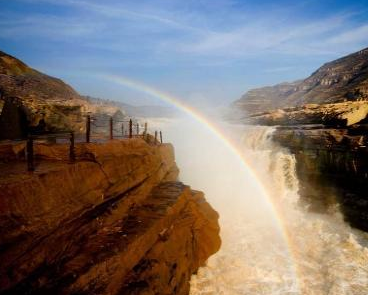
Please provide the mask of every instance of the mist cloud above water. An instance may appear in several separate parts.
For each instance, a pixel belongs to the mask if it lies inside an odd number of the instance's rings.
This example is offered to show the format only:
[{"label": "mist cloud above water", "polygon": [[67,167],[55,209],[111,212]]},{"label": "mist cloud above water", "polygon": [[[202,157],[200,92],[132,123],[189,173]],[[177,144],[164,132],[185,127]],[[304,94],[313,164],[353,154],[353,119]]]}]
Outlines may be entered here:
[{"label": "mist cloud above water", "polygon": [[[202,295],[285,294],[293,295],[340,294],[358,295],[367,293],[368,269],[368,235],[353,229],[344,223],[338,211],[332,214],[312,214],[297,206],[299,185],[295,170],[295,158],[285,150],[274,144],[270,137],[273,131],[270,127],[230,125],[217,121],[218,126],[222,124],[222,131],[233,140],[248,163],[248,168],[244,166],[236,155],[213,133],[190,117],[185,116],[176,120],[161,119],[149,123],[152,128],[164,130],[164,140],[174,143],[178,165],[181,169],[180,178],[194,188],[204,190],[207,199],[220,214],[221,235],[223,242],[221,250],[209,259],[208,264],[192,277],[191,288],[191,295]],[[251,174],[250,169],[257,175],[257,179]],[[264,189],[268,193],[266,198],[263,193]]]}]

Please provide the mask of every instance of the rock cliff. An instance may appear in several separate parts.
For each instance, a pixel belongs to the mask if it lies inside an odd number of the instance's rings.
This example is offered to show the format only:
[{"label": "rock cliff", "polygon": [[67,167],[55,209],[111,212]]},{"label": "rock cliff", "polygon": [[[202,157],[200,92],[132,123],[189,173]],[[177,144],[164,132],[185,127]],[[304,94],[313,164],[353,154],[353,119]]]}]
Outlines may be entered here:
[{"label": "rock cliff", "polygon": [[278,128],[273,135],[274,140],[290,150],[295,156],[297,173],[300,185],[299,190],[302,204],[307,206],[313,212],[330,212],[338,204],[345,218],[352,226],[368,231],[368,198],[367,194],[368,186],[368,128],[363,125],[345,129],[324,128],[320,126],[306,126]]},{"label": "rock cliff", "polygon": [[368,231],[368,197],[367,193],[368,163],[368,130],[366,124],[368,120],[368,49],[364,49],[358,52],[325,64],[305,80],[252,90],[247,93],[232,105],[241,113],[240,122],[277,126],[272,138],[282,146],[287,148],[295,155],[300,188],[301,203],[313,211],[322,212],[328,211],[338,204],[346,220],[356,227]]},{"label": "rock cliff", "polygon": [[0,294],[189,294],[189,278],[220,246],[218,215],[205,200],[203,194],[177,181],[178,169],[175,163],[173,147],[169,144],[150,145],[140,138],[91,144],[76,143],[76,162],[68,163],[68,146],[63,144],[53,144],[39,143],[35,144],[36,172],[25,173],[24,144],[5,143],[1,145],[0,196]]}]

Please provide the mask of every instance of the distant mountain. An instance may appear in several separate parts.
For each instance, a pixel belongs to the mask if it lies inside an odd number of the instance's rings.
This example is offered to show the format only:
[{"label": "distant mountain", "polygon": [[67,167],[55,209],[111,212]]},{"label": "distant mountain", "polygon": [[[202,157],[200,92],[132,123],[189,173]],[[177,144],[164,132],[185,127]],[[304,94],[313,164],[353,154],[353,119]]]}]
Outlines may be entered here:
[{"label": "distant mountain", "polygon": [[[233,105],[238,111],[242,111],[257,122],[269,124],[306,123],[320,123],[331,122],[335,120],[337,116],[347,112],[352,108],[358,108],[359,115],[349,120],[343,116],[337,120],[341,119],[346,123],[355,123],[365,117],[366,113],[368,97],[368,48],[325,64],[306,79],[297,81],[290,83],[283,83],[271,86],[251,90],[244,94],[239,100],[235,101]],[[320,114],[315,114],[317,110]]]},{"label": "distant mountain", "polygon": [[290,83],[284,83],[266,87],[251,90],[244,94],[239,100],[235,102],[236,106],[252,113],[262,111],[288,107],[293,107],[308,104],[317,104],[334,103],[346,101],[368,100],[368,48],[325,64],[310,76],[306,79]]},{"label": "distant mountain", "polygon": [[135,106],[119,101],[109,100],[107,99],[97,98],[89,96],[83,96],[86,100],[95,105],[98,105],[108,107],[108,106],[122,109],[126,115],[133,117],[142,118],[163,118],[161,117],[169,118],[174,117],[177,111],[172,107],[167,106],[151,105],[139,106]]}]

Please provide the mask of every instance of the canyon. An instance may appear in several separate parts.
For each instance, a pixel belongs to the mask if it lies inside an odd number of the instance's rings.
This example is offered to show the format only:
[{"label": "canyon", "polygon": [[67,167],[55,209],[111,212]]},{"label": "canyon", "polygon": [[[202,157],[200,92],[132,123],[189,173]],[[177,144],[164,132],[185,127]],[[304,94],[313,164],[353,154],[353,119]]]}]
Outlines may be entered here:
[{"label": "canyon", "polygon": [[[135,136],[121,136],[122,123],[130,119],[136,120],[131,113],[153,113],[151,109],[130,106],[123,103],[83,96],[61,80],[47,75],[31,68],[13,56],[0,51],[0,149],[0,294],[189,294],[191,276],[220,248],[218,213],[208,204],[201,191],[197,191],[179,181],[179,170],[175,161],[174,148],[171,144],[159,142],[150,135],[139,136],[134,128]],[[101,134],[86,143],[86,116],[92,117],[93,133],[101,130],[93,125],[109,122],[110,118],[119,122],[119,139],[108,140]],[[33,142],[34,171],[27,171],[27,162],[30,154],[26,144],[30,134],[37,134]],[[73,145],[73,157],[70,157],[70,134],[76,135],[76,141]],[[153,111],[158,114],[169,110],[158,108]],[[108,133],[107,125],[98,127]],[[56,139],[62,132],[65,138]]]},{"label": "canyon", "polygon": [[[201,135],[199,126],[189,124],[190,120],[171,131],[172,138],[178,141],[179,159],[184,155],[194,157],[182,159],[185,182],[201,187],[206,178],[210,185],[202,187],[221,211],[224,240],[222,250],[204,267],[208,258],[220,249],[218,214],[206,201],[203,193],[192,189],[180,181],[173,146],[139,138],[83,143],[76,141],[74,162],[68,156],[68,144],[42,141],[35,144],[36,171],[26,172],[26,146],[24,141],[5,141],[0,144],[0,260],[0,294],[190,294],[205,294],[209,292],[233,292],[233,288],[254,293],[273,290],[286,280],[285,292],[297,292],[287,252],[280,237],[272,235],[278,222],[270,218],[274,212],[254,213],[259,203],[252,205],[252,196],[262,200],[263,195],[249,189],[256,179],[243,179],[244,168],[225,168],[233,159],[223,151],[217,140],[213,140],[213,148],[204,155],[202,150],[192,151],[193,138],[207,148],[206,133]],[[368,231],[368,201],[366,196],[368,172],[367,127],[367,65],[368,49],[356,53],[324,65],[307,79],[249,91],[233,105],[235,115],[230,119],[248,131],[236,131],[236,137],[245,137],[239,149],[246,147],[243,156],[257,168],[269,195],[285,208],[284,217],[295,240],[299,266],[315,275],[302,277],[302,287],[308,295],[310,290],[325,290],[326,282],[323,277],[315,289],[311,288],[320,274],[322,251],[313,252],[312,259],[309,247],[319,245],[318,249],[334,249],[346,253],[345,246],[335,247],[334,238],[345,245],[350,232],[336,219],[322,222],[328,229],[322,238],[315,234],[321,226],[315,215],[341,211],[346,221],[356,228]],[[6,110],[10,101],[21,107],[31,126],[36,126],[43,118],[48,131],[71,130],[78,134],[84,132],[84,116],[89,113],[101,118],[126,118],[123,105],[80,95],[62,81],[35,71],[14,58],[2,53],[1,94],[0,106]],[[210,172],[216,153],[222,154],[224,163]],[[275,269],[265,252],[280,260]],[[338,289],[346,282],[336,278],[333,282]],[[294,211],[294,200],[306,211]],[[305,231],[313,241],[308,243],[300,233]],[[341,237],[334,235],[335,228],[343,228]],[[226,187],[227,176],[237,184]],[[365,256],[357,255],[359,263],[364,264]],[[214,174],[222,185],[213,185]],[[273,273],[284,278],[273,282]],[[39,89],[50,89],[46,94],[38,93]],[[328,259],[322,263],[330,271]],[[10,116],[3,112],[0,121]],[[357,242],[349,239],[348,248]],[[183,144],[191,151],[183,152]],[[249,124],[262,126],[244,127]]]},{"label": "canyon", "polygon": [[273,138],[279,145],[288,149],[296,157],[296,169],[300,185],[299,191],[301,198],[300,202],[310,210],[314,212],[327,212],[333,207],[338,204],[347,222],[357,228],[368,231],[368,222],[367,207],[368,149],[367,123],[368,117],[368,49],[364,49],[339,59],[325,64],[310,76],[304,80],[251,90],[232,105],[236,111],[241,113],[235,121],[245,124],[258,124],[270,126],[274,126]]}]

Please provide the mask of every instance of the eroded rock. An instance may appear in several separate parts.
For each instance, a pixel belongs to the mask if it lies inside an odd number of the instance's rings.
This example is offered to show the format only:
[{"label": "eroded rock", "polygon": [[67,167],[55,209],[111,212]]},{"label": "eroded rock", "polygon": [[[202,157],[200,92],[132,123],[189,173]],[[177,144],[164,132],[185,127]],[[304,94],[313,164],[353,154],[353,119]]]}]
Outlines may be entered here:
[{"label": "eroded rock", "polygon": [[7,150],[19,153],[20,161],[9,166],[3,163],[0,178],[0,261],[0,294],[174,294],[188,294],[190,277],[220,246],[218,215],[205,201],[202,193],[193,191],[188,187],[177,181],[178,170],[175,163],[173,148],[170,144],[150,145],[140,139],[131,139],[98,144],[76,144],[77,162],[66,163],[67,145],[38,144],[35,148],[36,160],[36,172],[25,173],[25,164],[21,160],[21,148]]},{"label": "eroded rock", "polygon": [[300,187],[299,191],[301,203],[305,205],[311,210],[317,212],[327,212],[331,210],[338,204],[346,220],[355,227],[368,231],[368,197],[366,193],[368,189],[368,139],[366,125],[340,129],[329,129],[313,126],[278,128],[273,135],[274,140],[290,150],[296,157],[296,166]]}]

